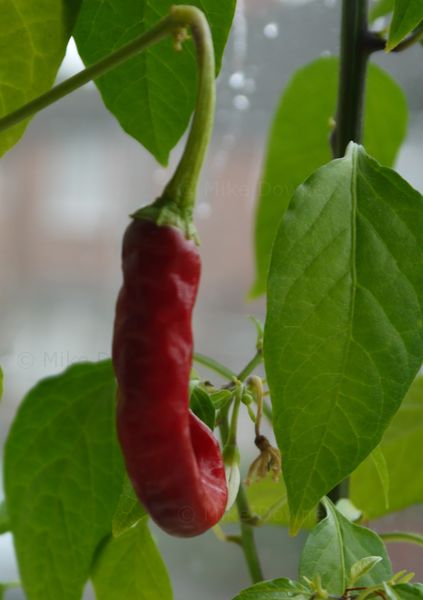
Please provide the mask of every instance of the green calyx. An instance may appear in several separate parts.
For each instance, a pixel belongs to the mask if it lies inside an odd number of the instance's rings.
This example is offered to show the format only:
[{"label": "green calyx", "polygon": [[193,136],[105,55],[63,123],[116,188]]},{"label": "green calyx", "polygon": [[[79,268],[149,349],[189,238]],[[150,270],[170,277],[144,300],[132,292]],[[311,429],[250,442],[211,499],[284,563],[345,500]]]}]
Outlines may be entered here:
[{"label": "green calyx", "polygon": [[193,220],[193,210],[191,206],[183,207],[178,203],[165,196],[161,196],[157,200],[151,204],[136,211],[131,217],[135,219],[146,219],[152,221],[159,226],[170,226],[175,227],[181,230],[187,239],[192,240],[199,246],[199,241],[196,229]]}]

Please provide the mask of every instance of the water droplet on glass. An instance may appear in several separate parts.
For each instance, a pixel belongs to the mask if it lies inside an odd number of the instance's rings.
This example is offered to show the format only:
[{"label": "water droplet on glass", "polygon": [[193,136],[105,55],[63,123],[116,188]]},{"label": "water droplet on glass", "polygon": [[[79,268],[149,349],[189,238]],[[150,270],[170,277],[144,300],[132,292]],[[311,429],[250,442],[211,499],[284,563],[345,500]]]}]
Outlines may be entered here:
[{"label": "water droplet on glass", "polygon": [[211,215],[211,206],[209,203],[203,202],[197,205],[195,210],[197,218],[202,219],[206,219],[210,217]]},{"label": "water droplet on glass", "polygon": [[229,79],[229,84],[231,88],[236,89],[241,89],[244,85],[245,77],[243,72],[239,71],[232,73]]},{"label": "water droplet on glass", "polygon": [[234,97],[233,102],[234,107],[238,110],[245,111],[246,109],[247,111],[250,106],[250,102],[248,98],[244,95],[238,95]]},{"label": "water droplet on glass", "polygon": [[275,39],[278,37],[279,33],[279,27],[277,23],[271,22],[273,23],[269,23],[264,27],[263,32],[266,38],[271,39]]},{"label": "water droplet on glass", "polygon": [[320,56],[323,57],[330,57],[332,53],[331,52],[330,50],[326,50],[322,51]]}]

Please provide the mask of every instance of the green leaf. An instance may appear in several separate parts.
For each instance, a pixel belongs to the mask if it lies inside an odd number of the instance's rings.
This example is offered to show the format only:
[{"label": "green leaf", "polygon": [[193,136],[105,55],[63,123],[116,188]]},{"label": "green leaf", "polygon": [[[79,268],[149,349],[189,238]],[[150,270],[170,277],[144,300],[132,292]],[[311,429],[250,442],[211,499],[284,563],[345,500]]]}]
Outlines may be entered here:
[{"label": "green leaf", "polygon": [[152,538],[146,520],[143,521],[117,538],[110,539],[101,552],[94,565],[92,576],[97,600],[121,600],[125,597],[129,600],[172,600],[173,595],[167,571],[156,545]]},{"label": "green leaf", "polygon": [[[96,82],[106,106],[118,120],[125,131],[141,143],[163,164],[167,163],[170,150],[175,146],[185,130],[194,107],[196,92],[196,62],[192,42],[185,43],[182,52],[175,51],[172,39],[166,39],[101,78]],[[169,13],[174,0],[88,0],[84,0],[74,35],[81,57],[87,66],[143,33]],[[192,4],[202,9],[208,18],[212,30],[217,61],[219,67],[235,9],[235,0],[220,2],[213,0],[192,0]]]},{"label": "green leaf", "polygon": [[390,478],[387,463],[384,455],[380,445],[373,450],[373,451],[368,458],[373,464],[377,474],[380,484],[380,490],[382,491],[384,500],[385,508],[387,511],[389,508],[389,500]]},{"label": "green leaf", "polygon": [[197,385],[191,390],[190,401],[190,407],[194,414],[212,430],[214,430],[216,413],[215,407],[206,390],[201,385]]},{"label": "green leaf", "polygon": [[85,583],[89,576],[92,559],[99,542],[110,534],[112,519],[122,486],[123,466],[115,435],[115,381],[110,360],[96,364],[86,363],[73,366],[62,374],[42,381],[31,390],[20,407],[8,437],[5,450],[5,491],[22,582],[27,596],[33,600],[79,600]]},{"label": "green leaf", "polygon": [[364,575],[368,573],[379,563],[383,560],[381,556],[368,556],[360,559],[351,566],[349,578],[347,585],[347,587],[353,587]]},{"label": "green leaf", "polygon": [[423,21],[423,2],[420,0],[395,0],[394,6],[394,10],[387,46],[387,50],[391,50],[394,48],[410,33]]},{"label": "green leaf", "polygon": [[404,583],[391,586],[386,585],[385,590],[389,589],[391,593],[389,596],[394,600],[423,600],[423,585],[419,583],[414,584],[408,583]]},{"label": "green leaf", "polygon": [[373,6],[369,12],[369,20],[372,22],[379,18],[384,16],[392,12],[394,7],[394,0],[378,0]]},{"label": "green leaf", "polygon": [[[250,508],[252,513],[265,521],[266,525],[279,526],[287,526],[289,523],[289,513],[285,486],[283,482],[274,482],[269,475],[269,478],[254,482],[246,488]],[[223,523],[239,523],[239,516],[235,505],[231,510],[226,513],[223,519]],[[316,510],[312,510],[303,526],[306,528],[311,528],[315,525],[316,519]]]},{"label": "green leaf", "polygon": [[[59,67],[63,59],[72,28],[78,12],[80,0],[45,0],[38,2],[31,0],[0,0],[1,29],[0,30],[0,117],[12,112],[35,97],[47,91],[53,84]],[[28,120],[0,134],[0,157],[15,145],[23,134],[28,122]]]},{"label": "green leaf", "polygon": [[269,289],[264,348],[265,366],[273,404],[275,434],[282,453],[293,531],[297,530],[305,517],[321,497],[352,472],[379,443],[386,428],[398,408],[421,364],[423,355],[423,197],[393,171],[380,166],[361,147],[351,144],[345,158],[333,161],[316,172],[298,189],[279,229],[275,243],[269,277]]},{"label": "green leaf", "polygon": [[114,537],[118,537],[137,524],[143,519],[147,517],[147,513],[136,495],[132,485],[128,477],[125,476],[122,490],[115,513],[113,517],[112,526],[112,533]]},{"label": "green leaf", "polygon": [[227,403],[233,396],[234,392],[229,390],[216,390],[218,391],[213,391],[209,393],[210,399],[216,411],[220,409],[227,404]]},{"label": "green leaf", "polygon": [[6,533],[10,531],[10,521],[9,514],[7,509],[7,505],[5,501],[3,501],[0,505],[0,534],[2,534]]},{"label": "green leaf", "polygon": [[[255,228],[256,280],[251,291],[253,298],[266,292],[266,280],[272,247],[278,226],[296,188],[315,170],[331,159],[329,140],[332,128],[331,121],[335,114],[338,83],[339,61],[335,58],[321,58],[296,72],[284,92],[271,128],[259,195]],[[391,166],[405,136],[407,124],[407,102],[401,89],[391,76],[374,65],[370,65],[367,85],[365,123],[365,145],[370,154],[384,165]]]},{"label": "green leaf", "polygon": [[421,470],[421,458],[423,451],[423,377],[418,377],[414,382],[400,408],[383,437],[381,447],[386,462],[390,483],[388,497],[388,509],[386,505],[383,490],[378,479],[375,467],[371,460],[367,458],[352,475],[350,490],[352,500],[363,512],[367,519],[371,519],[423,502],[423,478],[416,476]]},{"label": "green leaf", "polygon": [[392,577],[391,565],[384,544],[376,533],[366,528],[353,524],[340,513],[328,499],[323,500],[327,515],[310,533],[302,553],[300,563],[300,577],[306,577],[312,579],[318,574],[321,579],[322,585],[329,593],[342,596],[347,585],[353,565],[362,559],[372,556],[382,557],[382,561],[375,565],[371,571],[364,574],[355,581],[359,586],[372,586]]},{"label": "green leaf", "polygon": [[242,591],[234,600],[290,600],[295,598],[297,600],[306,600],[311,597],[312,594],[308,588],[298,582],[283,578],[262,582],[254,585]]}]

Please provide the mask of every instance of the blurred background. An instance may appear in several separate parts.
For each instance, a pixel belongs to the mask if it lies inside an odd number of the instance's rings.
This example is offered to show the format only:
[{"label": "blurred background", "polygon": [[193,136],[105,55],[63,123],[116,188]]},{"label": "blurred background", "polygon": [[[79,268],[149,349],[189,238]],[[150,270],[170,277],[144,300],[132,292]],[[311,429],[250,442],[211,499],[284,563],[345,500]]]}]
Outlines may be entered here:
[{"label": "blurred background", "polygon": [[[115,298],[120,284],[120,244],[129,213],[158,196],[179,156],[181,147],[174,151],[170,169],[160,168],[146,151],[124,133],[103,106],[92,83],[34,118],[23,141],[0,162],[0,266],[2,275],[0,360],[6,380],[0,427],[1,446],[21,398],[38,379],[61,371],[73,362],[109,357]],[[195,316],[196,350],[213,356],[238,371],[254,354],[255,331],[247,315],[264,316],[264,302],[246,303],[246,295],[253,277],[252,228],[257,185],[268,129],[283,88],[295,70],[312,59],[338,53],[340,2],[336,0],[238,0],[238,10],[218,85],[217,122],[199,196],[197,223],[202,243],[203,279]],[[241,552],[236,546],[221,543],[211,534],[182,543],[154,530],[174,585],[175,599],[227,600],[250,583]],[[408,136],[396,168],[413,185],[423,192],[423,124],[422,47],[416,47],[401,55],[377,55],[374,60],[394,76],[407,94],[411,112]],[[289,538],[285,529],[259,529],[256,534],[266,576],[296,576],[296,564],[305,537]],[[406,566],[423,579],[423,552],[415,547],[389,546],[396,570]],[[379,530],[417,529],[423,513],[420,506],[374,523]],[[0,536],[0,582],[17,578],[11,537]],[[58,78],[64,79],[82,67],[72,42]],[[254,455],[252,425],[246,421],[242,431],[246,454]],[[7,593],[11,599],[24,598],[18,589]]]}]

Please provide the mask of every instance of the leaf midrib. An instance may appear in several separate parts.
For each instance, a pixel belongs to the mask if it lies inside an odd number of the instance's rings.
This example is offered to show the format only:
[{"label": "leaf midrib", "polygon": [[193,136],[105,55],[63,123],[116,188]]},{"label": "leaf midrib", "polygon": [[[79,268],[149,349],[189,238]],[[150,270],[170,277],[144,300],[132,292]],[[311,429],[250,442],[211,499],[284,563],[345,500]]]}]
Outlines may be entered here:
[{"label": "leaf midrib", "polygon": [[309,471],[307,482],[303,487],[303,491],[298,507],[302,509],[304,502],[304,498],[308,497],[308,492],[311,480],[317,464],[320,459],[321,452],[328,434],[333,415],[339,403],[340,387],[343,380],[346,363],[348,358],[352,339],[352,329],[356,298],[357,282],[356,255],[356,232],[357,198],[357,149],[355,146],[351,153],[351,185],[350,189],[351,193],[351,252],[350,256],[351,274],[351,292],[348,334],[342,360],[342,367],[340,371],[336,394],[327,418],[325,421],[325,426],[320,445],[318,451],[316,452],[312,467]]}]

